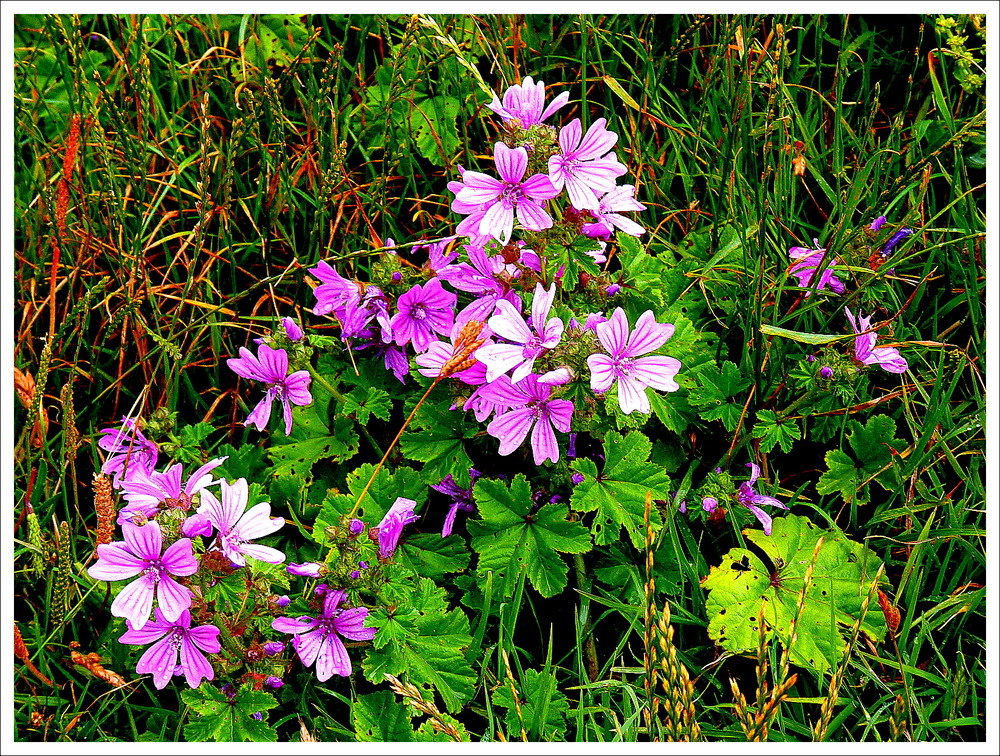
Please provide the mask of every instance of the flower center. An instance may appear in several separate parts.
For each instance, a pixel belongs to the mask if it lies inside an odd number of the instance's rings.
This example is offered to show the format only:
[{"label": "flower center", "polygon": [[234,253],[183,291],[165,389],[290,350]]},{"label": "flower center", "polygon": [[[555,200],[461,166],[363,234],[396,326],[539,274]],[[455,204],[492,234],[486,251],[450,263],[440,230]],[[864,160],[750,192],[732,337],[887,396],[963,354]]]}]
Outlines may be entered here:
[{"label": "flower center", "polygon": [[505,207],[512,207],[518,204],[523,196],[520,184],[513,184],[506,181],[500,196],[500,200]]},{"label": "flower center", "polygon": [[417,320],[424,320],[427,316],[427,306],[423,303],[418,303],[412,307],[410,314],[411,318]]}]

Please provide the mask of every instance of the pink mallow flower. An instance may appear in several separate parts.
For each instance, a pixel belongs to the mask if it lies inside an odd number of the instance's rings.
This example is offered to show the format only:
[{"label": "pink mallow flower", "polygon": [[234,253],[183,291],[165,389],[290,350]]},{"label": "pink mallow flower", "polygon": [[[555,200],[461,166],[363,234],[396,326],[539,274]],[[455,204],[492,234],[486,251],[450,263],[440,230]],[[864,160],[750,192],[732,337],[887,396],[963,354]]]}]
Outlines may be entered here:
[{"label": "pink mallow flower", "polygon": [[481,347],[476,353],[475,357],[486,365],[486,381],[493,382],[500,376],[513,368],[512,382],[516,383],[530,373],[537,357],[559,344],[565,326],[560,318],[547,318],[555,295],[555,283],[546,291],[539,282],[534,291],[530,320],[526,323],[520,313],[506,300],[497,300],[496,313],[487,323],[494,333],[513,343],[509,344],[494,344]]},{"label": "pink mallow flower", "polygon": [[458,226],[458,233],[491,236],[506,245],[512,233],[515,215],[523,228],[538,231],[550,228],[554,223],[544,208],[544,202],[560,193],[546,176],[537,173],[524,180],[528,164],[527,150],[521,146],[513,149],[498,141],[494,149],[494,159],[501,180],[476,171],[464,170],[462,183],[449,184],[457,193],[451,209],[461,213],[472,213],[469,218],[478,217],[478,223],[474,229],[464,222]]},{"label": "pink mallow flower", "polygon": [[382,560],[391,558],[397,547],[404,527],[418,520],[419,516],[414,513],[416,501],[402,497],[398,497],[377,526],[377,537],[379,548],[379,556]]},{"label": "pink mallow flower", "polygon": [[119,642],[132,645],[154,644],[144,652],[137,665],[136,672],[140,674],[152,673],[155,687],[162,690],[174,674],[183,674],[190,688],[197,688],[203,679],[213,680],[215,674],[204,653],[220,653],[219,628],[213,625],[191,626],[191,614],[186,608],[175,620],[168,620],[160,610],[156,608],[154,620],[148,622],[142,627],[134,627],[129,622],[129,630],[119,638]]},{"label": "pink mallow flower", "polygon": [[772,518],[759,507],[763,505],[773,506],[786,510],[790,509],[785,504],[772,497],[756,493],[753,487],[760,474],[760,467],[754,463],[747,463],[747,467],[751,468],[751,475],[749,480],[741,483],[737,491],[737,501],[751,511],[760,522],[766,535],[770,536],[772,528]]},{"label": "pink mallow flower", "polygon": [[552,155],[548,162],[549,178],[555,188],[561,191],[564,185],[571,203],[577,209],[597,209],[599,205],[598,196],[614,190],[616,179],[628,170],[611,151],[618,139],[618,135],[606,129],[606,119],[600,118],[592,124],[584,136],[580,119],[576,118],[561,129],[559,136],[560,154]]},{"label": "pink mallow flower", "polygon": [[306,616],[297,618],[281,617],[274,619],[271,624],[272,628],[280,632],[293,634],[292,645],[303,664],[308,667],[315,663],[315,671],[320,682],[325,681],[335,674],[349,677],[352,671],[352,665],[341,636],[356,641],[368,641],[373,639],[378,630],[363,626],[370,610],[362,607],[346,609],[338,608],[347,593],[342,590],[331,590],[324,595],[321,615],[315,618]]},{"label": "pink mallow flower", "polygon": [[247,556],[274,565],[284,561],[285,555],[279,550],[263,545],[250,543],[250,541],[269,535],[282,527],[285,521],[282,517],[270,517],[270,503],[260,502],[247,511],[249,493],[247,481],[241,478],[231,485],[224,480],[220,481],[220,499],[207,490],[201,492],[201,503],[198,513],[206,516],[217,532],[217,546],[230,561],[239,566],[245,566]]},{"label": "pink mallow flower", "polygon": [[[812,249],[800,247],[791,247],[789,251],[789,256],[794,262],[789,271],[790,275],[799,279],[799,286],[808,289],[804,296],[811,297],[813,290],[818,291],[828,288],[838,294],[842,294],[845,290],[844,284],[834,275],[834,266],[839,262],[833,254],[827,254],[826,248]],[[825,257],[826,261],[817,283],[812,283],[819,267]],[[818,245],[818,240],[813,242]]]},{"label": "pink mallow flower", "polygon": [[645,390],[648,386],[661,391],[676,391],[679,387],[674,377],[682,365],[677,359],[660,355],[641,357],[663,345],[674,333],[674,325],[656,323],[653,312],[648,310],[640,316],[630,335],[626,314],[619,306],[606,322],[596,325],[594,329],[601,344],[609,354],[593,354],[588,357],[588,364],[591,370],[591,388],[596,392],[607,392],[617,380],[619,407],[626,415],[636,410],[645,413],[650,413],[650,404]]},{"label": "pink mallow flower", "polygon": [[399,297],[397,304],[398,311],[389,322],[394,342],[400,346],[411,343],[417,352],[423,352],[436,340],[435,334],[448,334],[454,323],[454,310],[457,300],[456,294],[444,290],[440,281],[435,278],[423,285],[416,285]]},{"label": "pink mallow flower", "polygon": [[570,97],[569,92],[561,92],[546,108],[544,104],[544,94],[545,86],[542,81],[534,82],[533,77],[529,76],[523,79],[522,83],[510,86],[504,94],[502,101],[495,95],[487,107],[502,118],[503,122],[517,120],[525,130],[542,122],[566,105]]},{"label": "pink mallow flower", "polygon": [[[635,186],[630,184],[616,187],[600,198],[596,209],[591,209],[591,213],[595,219],[595,223],[586,223],[581,228],[581,232],[586,236],[603,240],[610,240],[615,228],[631,236],[640,236],[646,231],[643,227],[620,213],[628,211],[641,211],[647,207],[634,198]],[[604,260],[596,260],[600,263]]]},{"label": "pink mallow flower", "polygon": [[261,432],[267,427],[271,414],[273,401],[277,399],[282,403],[286,435],[290,434],[292,427],[292,404],[299,406],[309,405],[313,400],[309,390],[311,379],[308,370],[301,370],[288,374],[288,353],[281,349],[273,349],[265,344],[261,344],[258,349],[258,356],[254,356],[245,346],[240,348],[240,358],[231,358],[226,361],[229,367],[241,377],[266,383],[267,389],[264,397],[249,414],[244,424],[256,426]]},{"label": "pink mallow flower", "polygon": [[552,387],[538,382],[537,376],[530,374],[515,385],[505,375],[480,389],[484,397],[497,407],[497,415],[487,427],[487,432],[500,440],[499,455],[508,455],[520,447],[530,431],[533,457],[536,466],[547,460],[558,462],[559,450],[554,431],[569,432],[574,406],[570,400],[551,398]]},{"label": "pink mallow flower", "polygon": [[877,336],[875,332],[871,330],[871,316],[865,318],[859,314],[857,319],[849,309],[845,307],[845,313],[856,335],[855,342],[855,358],[857,362],[867,365],[877,364],[890,373],[904,373],[908,368],[908,364],[895,347],[875,347]]},{"label": "pink mallow flower", "polygon": [[130,521],[137,515],[148,519],[154,516],[161,508],[190,509],[193,497],[206,487],[217,482],[211,475],[211,471],[223,464],[228,457],[223,457],[212,460],[194,471],[189,477],[186,483],[182,483],[183,473],[183,464],[175,464],[163,472],[144,473],[122,483],[123,496],[128,503],[119,513],[118,524]]},{"label": "pink mallow flower", "polygon": [[190,590],[173,579],[171,575],[182,577],[195,574],[199,567],[193,553],[191,539],[183,538],[173,543],[164,552],[162,532],[158,522],[153,521],[141,526],[127,522],[122,525],[124,541],[97,545],[98,561],[88,569],[88,575],[96,580],[115,581],[137,578],[121,590],[110,607],[112,615],[128,619],[134,628],[140,629],[148,622],[155,597],[165,617],[170,621],[176,621],[191,604],[192,594]]},{"label": "pink mallow flower", "polygon": [[120,487],[123,480],[130,480],[136,477],[153,473],[157,464],[158,446],[144,436],[133,419],[125,417],[122,421],[122,429],[109,428],[99,431],[98,447],[111,454],[102,466],[102,473],[112,474],[115,487]]}]

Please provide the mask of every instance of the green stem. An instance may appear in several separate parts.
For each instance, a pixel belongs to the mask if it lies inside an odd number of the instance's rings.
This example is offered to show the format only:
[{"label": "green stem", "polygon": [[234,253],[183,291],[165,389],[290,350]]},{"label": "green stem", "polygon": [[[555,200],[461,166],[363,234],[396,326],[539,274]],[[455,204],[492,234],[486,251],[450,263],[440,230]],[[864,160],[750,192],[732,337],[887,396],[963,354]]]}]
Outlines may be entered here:
[{"label": "green stem", "polygon": [[[588,612],[587,618],[584,622],[581,630],[585,637],[584,646],[587,672],[590,682],[595,682],[599,675],[599,668],[592,628]],[[589,591],[589,586],[587,580],[585,563],[581,554],[573,554],[573,560],[575,576],[579,591]]]},{"label": "green stem", "polygon": [[351,511],[348,515],[348,518],[352,518],[355,514],[360,504],[364,497],[370,489],[378,473],[384,464],[389,455],[414,417],[417,412],[435,386],[443,379],[439,375],[428,387],[405,420],[394,438],[373,471],[365,487],[355,502]]}]

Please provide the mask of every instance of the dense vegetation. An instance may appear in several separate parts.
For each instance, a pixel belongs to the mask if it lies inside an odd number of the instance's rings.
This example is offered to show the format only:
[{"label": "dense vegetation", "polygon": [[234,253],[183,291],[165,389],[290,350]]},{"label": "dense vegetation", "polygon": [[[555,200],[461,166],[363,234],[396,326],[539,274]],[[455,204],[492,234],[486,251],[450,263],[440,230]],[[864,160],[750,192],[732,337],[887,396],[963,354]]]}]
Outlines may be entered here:
[{"label": "dense vegetation", "polygon": [[[984,465],[985,19],[975,16],[45,16],[18,15],[15,30],[15,735],[22,740],[692,740],[973,741],[985,738],[985,469]],[[548,177],[528,180],[512,227],[505,228],[477,172],[520,186],[511,165],[572,183],[571,151],[555,137],[576,118],[612,143],[603,170],[636,193],[620,199],[631,225],[554,195]],[[227,459],[207,472],[224,482],[190,487],[143,509],[126,483],[141,450],[151,472]],[[569,100],[537,124],[487,106],[530,78]],[[119,598],[133,556],[159,591],[157,615]],[[164,635],[200,649],[163,662],[141,647]],[[500,363],[524,327],[537,348],[537,363]],[[455,311],[493,286],[496,300],[463,320]],[[249,426],[264,382],[277,412]],[[176,541],[160,563],[160,546],[130,547],[153,531]],[[615,341],[618,325],[649,338],[649,350]],[[303,617],[330,631],[308,651]],[[422,331],[425,306],[442,312],[442,327]],[[660,376],[629,384],[642,359]],[[272,347],[286,362],[257,364]],[[532,438],[518,407],[533,408]]]}]

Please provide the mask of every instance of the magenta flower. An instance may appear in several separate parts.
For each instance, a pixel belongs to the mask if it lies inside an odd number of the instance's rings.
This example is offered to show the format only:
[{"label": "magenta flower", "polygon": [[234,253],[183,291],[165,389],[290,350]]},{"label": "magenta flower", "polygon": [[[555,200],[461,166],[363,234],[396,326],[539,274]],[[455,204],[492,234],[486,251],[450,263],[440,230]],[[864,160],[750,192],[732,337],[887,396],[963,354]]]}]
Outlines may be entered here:
[{"label": "magenta flower", "polygon": [[214,680],[214,671],[204,653],[218,653],[222,650],[219,638],[220,629],[213,625],[191,626],[191,613],[186,609],[173,621],[168,620],[160,610],[156,608],[154,620],[148,622],[142,627],[133,627],[130,622],[127,632],[118,639],[121,643],[133,645],[154,644],[141,656],[135,671],[140,674],[152,673],[155,687],[162,690],[174,674],[182,673],[191,688],[197,688],[203,679]]},{"label": "magenta flower", "polygon": [[518,383],[513,383],[505,376],[500,376],[497,380],[481,388],[485,397],[500,406],[510,408],[496,415],[487,428],[487,432],[500,440],[499,455],[506,456],[519,448],[530,431],[533,457],[536,466],[547,460],[558,462],[559,450],[554,431],[569,432],[574,404],[568,400],[551,398],[552,387],[538,382],[537,376],[530,374]]},{"label": "magenta flower", "polygon": [[194,471],[186,482],[182,484],[183,464],[176,464],[170,467],[166,471],[137,475],[130,480],[124,480],[122,484],[123,495],[128,504],[119,512],[118,521],[120,525],[138,514],[145,518],[151,518],[162,508],[189,509],[194,496],[206,487],[216,482],[210,472],[222,464],[229,457],[223,457],[211,461]]},{"label": "magenta flower", "polygon": [[747,467],[751,467],[751,475],[749,480],[740,484],[737,493],[737,500],[753,513],[760,522],[766,535],[771,535],[772,525],[772,518],[759,507],[763,505],[774,506],[786,510],[790,508],[775,498],[756,493],[752,487],[759,477],[760,471],[759,466],[754,463],[747,463]]},{"label": "magenta flower", "polygon": [[162,531],[158,522],[152,521],[140,527],[128,522],[122,524],[124,541],[97,545],[98,561],[88,569],[88,575],[97,580],[114,581],[137,578],[121,590],[111,606],[111,614],[129,620],[136,629],[140,629],[148,622],[155,597],[165,617],[173,622],[191,605],[192,592],[187,588],[174,580],[171,575],[182,577],[193,575],[198,571],[198,563],[193,554],[191,539],[183,538],[175,542],[163,551]]},{"label": "magenta flower", "polygon": [[875,347],[877,336],[875,332],[871,330],[871,316],[865,318],[859,314],[856,320],[850,309],[845,307],[845,312],[855,334],[855,358],[857,362],[867,365],[878,364],[887,372],[900,374],[908,370],[908,364],[895,347]]},{"label": "magenta flower", "polygon": [[446,266],[438,271],[438,276],[455,288],[475,295],[480,298],[480,306],[470,310],[469,319],[485,320],[492,314],[495,302],[504,299],[515,305],[520,305],[518,294],[512,290],[510,282],[518,273],[509,271],[501,256],[488,257],[482,247],[466,245],[469,261]]},{"label": "magenta flower", "polygon": [[630,236],[640,236],[646,231],[643,227],[620,213],[628,211],[641,211],[647,207],[634,198],[635,185],[623,185],[614,188],[601,197],[596,208],[591,210],[596,222],[584,224],[581,228],[581,232],[589,237],[605,240],[610,239],[615,227]]},{"label": "magenta flower", "polygon": [[364,336],[370,323],[374,320],[381,328],[381,342],[388,343],[392,341],[390,328],[389,305],[389,300],[379,287],[372,285],[366,285],[357,300],[350,301],[342,308],[334,312],[341,324],[341,336],[343,340]]},{"label": "magenta flower", "polygon": [[295,563],[290,563],[286,565],[286,571],[291,575],[314,578],[319,578],[321,573],[325,573],[325,568],[321,564],[313,562],[308,562],[299,564]]},{"label": "magenta flower", "polygon": [[544,103],[544,92],[545,86],[542,81],[534,82],[532,76],[524,77],[522,84],[510,86],[504,94],[502,101],[495,95],[487,107],[502,118],[504,122],[516,120],[526,129],[543,122],[566,104],[570,96],[568,92],[562,92],[545,108]]},{"label": "magenta flower", "polygon": [[[459,486],[451,474],[449,474],[437,484],[431,484],[431,488],[450,497],[452,502],[443,524],[441,536],[446,537],[452,533],[455,520],[459,511],[471,512],[475,511],[475,506],[472,486],[467,489]],[[469,468],[471,484],[482,475],[477,470]]]},{"label": "magenta flower", "polygon": [[255,425],[261,432],[265,429],[270,418],[273,400],[278,399],[282,404],[284,413],[285,435],[290,434],[292,427],[292,404],[303,406],[310,404],[312,399],[309,389],[311,378],[307,370],[301,370],[288,374],[288,356],[285,350],[272,348],[263,343],[258,349],[258,356],[254,356],[245,346],[240,348],[240,358],[231,358],[227,360],[229,367],[240,376],[265,383],[267,390],[264,397],[249,414],[243,425]]},{"label": "magenta flower", "polygon": [[268,563],[278,564],[284,561],[285,555],[279,550],[259,544],[254,544],[249,541],[269,535],[282,527],[285,521],[282,517],[270,517],[270,503],[260,502],[247,511],[249,491],[247,481],[241,478],[231,485],[224,480],[220,481],[220,499],[207,490],[202,492],[198,513],[206,516],[217,531],[216,545],[231,562],[241,567],[246,565],[246,556]]},{"label": "magenta flower", "polygon": [[290,341],[296,342],[301,340],[303,338],[304,334],[303,330],[293,318],[289,317],[282,317],[281,323],[286,335]]},{"label": "magenta flower", "polygon": [[600,118],[592,124],[584,136],[580,119],[576,118],[561,129],[559,136],[561,153],[550,157],[548,163],[549,177],[554,187],[560,191],[565,187],[571,203],[577,209],[598,209],[598,195],[613,191],[617,177],[623,175],[627,170],[611,151],[618,139],[618,135],[606,129],[606,119]]},{"label": "magenta flower", "polygon": [[346,279],[339,275],[335,269],[326,262],[321,260],[316,267],[307,270],[322,283],[312,291],[318,300],[313,312],[318,315],[322,315],[343,310],[349,304],[357,304],[360,299],[361,287],[357,282]]},{"label": "magenta flower", "polygon": [[531,372],[536,358],[559,343],[565,326],[560,318],[547,319],[555,294],[555,283],[546,291],[539,282],[535,289],[529,323],[525,323],[524,319],[510,303],[504,300],[497,301],[497,312],[488,322],[490,329],[496,334],[514,343],[508,344],[494,344],[481,347],[476,353],[476,358],[486,365],[486,381],[491,382],[513,368],[511,380],[515,384]]},{"label": "magenta flower", "polygon": [[444,290],[440,281],[435,278],[424,285],[416,285],[400,297],[397,303],[398,313],[391,319],[390,328],[395,342],[399,347],[411,342],[416,352],[424,352],[435,340],[435,333],[448,334],[454,324],[454,308],[458,298],[455,294]]},{"label": "magenta flower", "polygon": [[144,436],[133,419],[125,417],[122,421],[122,429],[109,428],[101,430],[97,446],[111,454],[102,466],[102,473],[112,474],[114,486],[120,487],[122,481],[155,472],[158,454],[158,446]]},{"label": "magenta flower", "polygon": [[559,193],[547,176],[536,174],[522,181],[528,165],[527,151],[522,147],[511,149],[499,141],[495,145],[494,160],[502,181],[477,171],[464,171],[462,187],[451,205],[456,212],[468,213],[470,207],[477,207],[476,213],[483,212],[477,228],[479,234],[493,237],[505,245],[512,234],[515,215],[523,227],[532,230],[539,231],[552,227],[553,221],[543,207],[544,202]]},{"label": "magenta flower", "polygon": [[352,665],[341,636],[355,641],[367,641],[373,639],[377,630],[363,626],[370,610],[362,607],[345,609],[338,608],[347,593],[342,590],[332,590],[324,595],[321,615],[315,618],[306,616],[296,618],[282,617],[274,619],[271,624],[272,628],[280,632],[293,634],[292,645],[303,664],[308,667],[315,663],[315,671],[320,682],[325,681],[335,674],[349,676],[352,671]]},{"label": "magenta flower", "polygon": [[[813,250],[801,247],[791,247],[788,254],[794,262],[789,271],[790,275],[799,279],[799,286],[807,289],[805,296],[810,297],[814,291],[819,291],[829,287],[834,293],[841,294],[845,291],[844,285],[834,274],[834,266],[839,262],[834,255],[827,255],[825,248]],[[825,256],[826,262],[817,282],[814,285],[813,280]],[[814,241],[818,246],[818,241]]]},{"label": "magenta flower", "polygon": [[399,496],[377,526],[377,537],[379,548],[379,558],[384,559],[390,559],[397,547],[404,527],[418,520],[419,516],[414,514],[416,501]]},{"label": "magenta flower", "polygon": [[647,386],[662,391],[676,391],[679,387],[674,377],[682,365],[677,359],[660,355],[641,357],[663,345],[674,333],[674,325],[655,323],[653,312],[648,310],[640,316],[631,335],[624,311],[619,306],[608,321],[596,325],[594,329],[600,342],[608,354],[593,354],[588,357],[588,364],[591,370],[591,388],[596,392],[606,392],[617,380],[619,407],[624,414],[637,410],[646,414],[650,412],[650,405],[645,390]]}]

